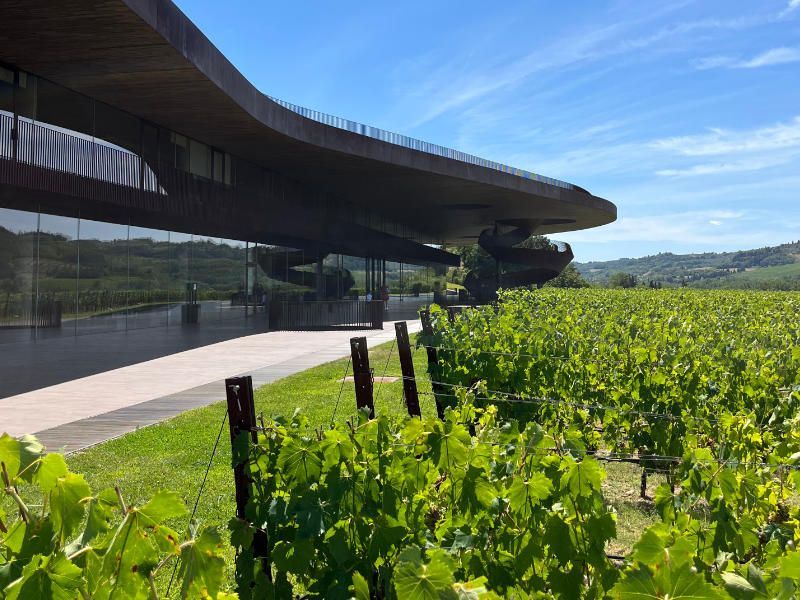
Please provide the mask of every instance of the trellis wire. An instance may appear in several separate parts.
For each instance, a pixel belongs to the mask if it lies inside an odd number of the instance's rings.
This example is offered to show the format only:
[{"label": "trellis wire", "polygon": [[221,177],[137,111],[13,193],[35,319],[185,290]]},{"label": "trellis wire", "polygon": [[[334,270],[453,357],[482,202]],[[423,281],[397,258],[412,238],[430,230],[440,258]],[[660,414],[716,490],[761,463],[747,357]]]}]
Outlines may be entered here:
[{"label": "trellis wire", "polygon": [[349,357],[346,366],[344,374],[342,378],[339,392],[330,421],[330,426],[333,427],[334,422],[343,391],[346,378],[349,371],[350,366],[352,358],[353,357]]},{"label": "trellis wire", "polygon": [[[629,462],[637,464],[646,463],[667,463],[677,465],[683,462],[685,458],[681,456],[623,453],[610,453],[604,454],[591,450],[582,450],[574,448],[561,448],[555,447],[533,448],[530,443],[526,450],[527,454],[550,455],[557,453],[563,456],[568,455],[574,457],[588,457],[607,462]],[[778,462],[774,463],[759,461],[747,461],[732,459],[692,457],[690,461],[694,464],[702,464],[735,467],[753,467],[767,469],[775,471],[784,470],[791,471],[800,469],[800,464]],[[507,446],[512,442],[501,442],[481,440],[477,440],[472,448],[483,446],[494,447]],[[391,447],[402,448],[413,448],[419,445],[415,443],[392,443]]]},{"label": "trellis wire", "polygon": [[[677,415],[632,409],[627,409],[611,405],[581,403],[554,398],[538,397],[497,390],[487,389],[486,393],[495,394],[503,397],[497,398],[485,396],[475,396],[479,400],[503,402],[513,404],[523,404],[527,405],[544,404],[555,406],[561,405],[579,409],[612,412],[668,420],[682,420],[689,419],[711,424],[719,424],[720,420],[715,418],[690,415]],[[468,390],[467,386],[431,380],[430,384],[436,384],[451,388],[459,388]],[[440,394],[438,396],[457,397],[456,394]],[[424,395],[437,395],[430,392],[419,392]]]},{"label": "trellis wire", "polygon": [[[218,447],[219,443],[228,415],[227,407],[224,413],[223,418],[210,455],[205,471],[204,475],[199,488],[197,494],[189,520],[190,525],[195,517],[204,488]],[[169,595],[177,570],[178,560],[173,564],[173,568],[167,589],[167,595]]]},{"label": "trellis wire", "polygon": [[[606,462],[628,462],[637,464],[648,463],[667,463],[677,465],[683,462],[687,458],[682,456],[647,454],[621,453],[608,453],[604,454],[593,450],[583,450],[575,448],[556,447],[538,448],[533,448],[533,437],[526,448],[526,454],[550,455],[557,453],[563,456],[582,457],[589,457]],[[771,463],[762,461],[750,461],[734,459],[691,457],[692,464],[701,464],[734,467],[751,467],[767,469],[774,471],[784,470],[789,471],[800,470],[800,464],[780,462]],[[487,440],[476,440],[470,448],[475,448],[479,446],[494,447],[508,446],[513,442],[509,441],[503,442]],[[388,445],[393,448],[415,448],[421,445],[415,442],[404,443],[394,442]],[[265,431],[264,427],[255,427],[259,431]]]},{"label": "trellis wire", "polygon": [[393,339],[385,364],[382,377],[381,376],[376,394],[376,401],[380,398],[381,388],[382,390],[383,380],[385,379],[388,366],[396,341],[396,339]]},{"label": "trellis wire", "polygon": [[[631,359],[623,360],[612,360],[606,359],[588,360],[584,357],[580,356],[546,355],[536,355],[528,353],[485,350],[473,347],[461,348],[421,344],[417,344],[417,348],[421,347],[455,353],[466,354],[476,354],[494,356],[500,356],[516,358],[528,358],[539,361],[552,360],[567,362],[573,359],[580,359],[583,364],[614,365],[621,365],[629,363]],[[645,361],[637,364],[650,367],[660,365],[661,361]],[[785,392],[790,392],[794,388],[788,387],[780,387],[778,391]]]}]

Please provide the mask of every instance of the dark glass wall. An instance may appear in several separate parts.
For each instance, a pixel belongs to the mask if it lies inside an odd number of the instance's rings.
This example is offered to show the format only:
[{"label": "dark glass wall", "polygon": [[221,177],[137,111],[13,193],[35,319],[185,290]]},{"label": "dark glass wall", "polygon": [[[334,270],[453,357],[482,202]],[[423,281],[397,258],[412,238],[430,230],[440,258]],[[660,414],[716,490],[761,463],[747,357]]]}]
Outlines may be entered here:
[{"label": "dark glass wall", "polygon": [[[146,222],[141,214],[105,209],[105,205],[129,206],[88,194],[86,203],[72,190],[74,212],[64,211],[61,203],[51,210],[62,217],[38,210],[41,196],[31,203],[30,212],[0,208],[0,342],[28,337],[83,334],[231,320],[266,311],[273,300],[303,301],[344,298],[366,293],[366,261],[363,257],[310,253],[301,249],[208,237],[198,230],[206,216],[174,224],[181,232],[135,227],[130,221]],[[84,190],[134,188],[157,193],[152,205],[136,206],[151,216],[171,194],[193,207],[203,204],[203,194],[209,190],[260,201],[266,211],[272,198],[286,198],[298,184],[212,146],[162,128],[23,71],[0,67],[0,160],[35,166],[71,184],[86,185],[82,177],[116,185],[105,187],[91,180]],[[417,233],[384,220],[365,208],[337,203],[338,213],[363,226],[422,242]],[[312,206],[324,211],[330,199],[322,193]],[[29,207],[24,198],[12,198],[7,206]],[[198,306],[187,313],[186,303]],[[113,224],[89,218],[116,220]]]},{"label": "dark glass wall", "polygon": [[239,319],[265,312],[264,273],[247,282],[247,243],[235,240],[199,237],[188,234],[40,213],[0,208],[0,343],[56,336],[122,331],[152,327],[175,327],[187,324],[186,303],[198,304],[195,321],[200,324]]},{"label": "dark glass wall", "polygon": [[207,238],[195,236],[192,241],[190,278],[196,287],[197,297],[202,306],[200,316],[201,321],[234,319],[244,317],[246,304],[241,300],[246,285],[245,278],[246,243],[240,241],[215,238]]},{"label": "dark glass wall", "polygon": [[128,302],[127,325],[128,329],[168,326],[169,299],[168,291],[170,248],[168,231],[131,226],[129,230],[128,245]]},{"label": "dark glass wall", "polygon": [[51,303],[60,308],[61,319],[60,326],[56,321],[50,324],[42,323],[35,324],[34,328],[38,335],[46,335],[64,330],[77,333],[77,319],[79,307],[79,292],[78,288],[79,266],[78,219],[40,213],[38,234],[36,296],[37,307],[46,306]]},{"label": "dark glass wall", "polygon": [[81,318],[77,320],[77,330],[79,334],[86,333],[127,330],[128,294],[128,225],[111,224],[82,219],[79,223],[78,298],[77,312]]},{"label": "dark glass wall", "polygon": [[33,318],[32,312],[35,306],[36,282],[36,263],[38,214],[0,208],[0,342],[11,341],[27,336],[30,330],[28,326]]},{"label": "dark glass wall", "polygon": [[169,248],[170,252],[168,266],[168,274],[167,291],[169,308],[168,317],[169,326],[180,325],[182,321],[181,306],[187,302],[187,296],[190,286],[194,283],[191,276],[192,256],[192,238],[191,234],[176,232],[169,232]]}]

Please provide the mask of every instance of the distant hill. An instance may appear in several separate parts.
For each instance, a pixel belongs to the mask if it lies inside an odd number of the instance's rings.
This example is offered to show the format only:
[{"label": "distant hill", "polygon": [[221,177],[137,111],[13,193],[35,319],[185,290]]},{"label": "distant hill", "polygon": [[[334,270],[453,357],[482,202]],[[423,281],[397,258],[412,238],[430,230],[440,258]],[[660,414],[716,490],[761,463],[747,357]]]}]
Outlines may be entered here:
[{"label": "distant hill", "polygon": [[665,253],[634,259],[625,258],[616,260],[576,263],[576,267],[585,278],[595,284],[606,284],[610,276],[618,272],[636,275],[642,283],[658,282],[666,286],[686,286],[704,288],[724,288],[800,290],[800,240],[777,246],[734,252],[691,254],[680,255],[671,253]]}]

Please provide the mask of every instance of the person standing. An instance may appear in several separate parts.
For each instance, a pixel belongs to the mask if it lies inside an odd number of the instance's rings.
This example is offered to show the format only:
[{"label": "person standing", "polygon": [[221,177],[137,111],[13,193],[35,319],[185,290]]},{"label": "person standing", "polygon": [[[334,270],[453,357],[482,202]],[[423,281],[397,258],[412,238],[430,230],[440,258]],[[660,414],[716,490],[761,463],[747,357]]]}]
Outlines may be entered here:
[{"label": "person standing", "polygon": [[384,285],[381,290],[381,296],[384,303],[384,307],[385,311],[388,311],[388,304],[390,297],[389,287],[386,285]]}]

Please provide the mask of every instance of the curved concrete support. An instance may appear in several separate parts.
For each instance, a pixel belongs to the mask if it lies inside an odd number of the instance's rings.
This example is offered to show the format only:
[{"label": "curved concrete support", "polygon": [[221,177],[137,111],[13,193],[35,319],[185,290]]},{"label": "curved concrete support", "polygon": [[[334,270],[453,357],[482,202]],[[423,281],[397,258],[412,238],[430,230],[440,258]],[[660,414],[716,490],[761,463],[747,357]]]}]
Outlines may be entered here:
[{"label": "curved concrete support", "polygon": [[[492,274],[480,273],[473,271],[467,274],[464,284],[472,296],[483,302],[496,298],[497,290],[501,288],[509,288],[535,285],[540,286],[559,275],[574,257],[571,247],[565,243],[552,244],[546,248],[534,248],[516,247],[531,236],[531,229],[518,225],[513,225],[504,232],[499,226],[482,231],[478,241],[479,246],[497,261],[498,272]],[[501,271],[501,264],[515,266],[513,270]]]},{"label": "curved concrete support", "polygon": [[347,295],[356,282],[348,269],[332,267],[323,267],[321,275],[319,270],[311,271],[302,270],[299,268],[317,263],[319,259],[324,261],[325,255],[319,258],[307,254],[300,250],[288,250],[284,248],[262,248],[258,255],[258,264],[267,276],[275,280],[322,291],[322,297],[317,299],[330,298],[341,298]]}]

